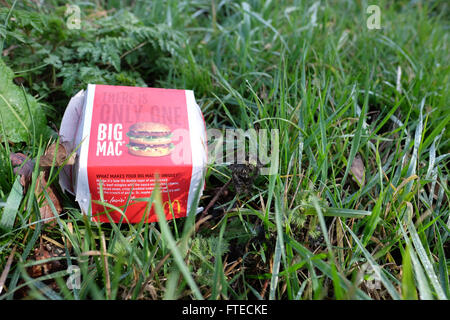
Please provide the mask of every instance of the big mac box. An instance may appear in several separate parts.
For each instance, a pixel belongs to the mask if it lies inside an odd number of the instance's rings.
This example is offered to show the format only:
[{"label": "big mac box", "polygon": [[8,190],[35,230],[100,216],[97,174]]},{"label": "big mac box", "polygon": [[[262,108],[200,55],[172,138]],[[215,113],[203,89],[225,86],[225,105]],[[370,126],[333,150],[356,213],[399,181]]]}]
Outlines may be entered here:
[{"label": "big mac box", "polygon": [[198,201],[203,190],[207,158],[206,128],[202,113],[195,100],[193,91],[185,90],[99,85],[90,84],[85,91],[81,91],[70,100],[63,117],[60,132],[60,141],[69,152],[75,151],[76,157],[74,165],[64,167],[60,173],[59,180],[62,190],[74,194],[84,214],[88,214],[92,219],[101,222],[109,222],[108,214],[114,222],[124,221],[136,224],[146,217],[145,222],[155,222],[157,218],[154,208],[148,200],[157,186],[161,193],[164,208],[167,219],[183,217],[192,212],[197,212]]}]

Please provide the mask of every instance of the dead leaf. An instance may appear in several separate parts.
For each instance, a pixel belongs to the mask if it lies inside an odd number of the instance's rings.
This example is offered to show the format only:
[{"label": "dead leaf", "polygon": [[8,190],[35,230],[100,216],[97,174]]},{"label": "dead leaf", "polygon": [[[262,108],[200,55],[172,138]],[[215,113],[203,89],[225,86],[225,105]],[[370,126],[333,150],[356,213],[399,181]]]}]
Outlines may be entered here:
[{"label": "dead leaf", "polygon": [[57,167],[62,165],[68,159],[65,165],[73,165],[75,162],[75,152],[69,157],[67,150],[63,144],[54,143],[48,147],[43,156],[41,156],[39,163],[40,167],[51,167],[53,163],[55,156],[55,151],[56,153],[55,166]]},{"label": "dead leaf", "polygon": [[27,158],[27,156],[22,153],[10,153],[10,160],[12,165],[15,166],[20,166]]},{"label": "dead leaf", "polygon": [[[50,274],[54,272],[59,271],[65,267],[62,264],[59,260],[53,260],[31,266],[28,271],[31,277],[35,278]],[[50,243],[43,244],[42,237],[40,241],[39,247],[34,250],[34,260],[39,261],[49,259],[55,257],[59,257],[64,255],[64,250],[56,247]]]},{"label": "dead leaf", "polygon": [[[41,158],[40,164],[42,167],[46,167],[47,170],[41,171],[38,177],[34,190],[36,198],[41,205],[40,208],[41,218],[45,220],[45,223],[52,222],[53,226],[55,223],[55,216],[51,206],[47,200],[43,191],[45,189],[58,214],[62,213],[62,206],[55,189],[52,185],[45,187],[47,185],[48,173],[48,169],[52,164],[56,149],[56,142],[49,147]],[[34,160],[30,160],[24,153],[10,153],[10,159],[12,164],[15,168],[14,173],[21,175],[20,182],[24,188],[24,193],[26,193],[31,181],[35,163]],[[56,156],[55,165],[58,166],[62,164],[67,158],[67,153],[65,148],[63,145],[59,145]],[[73,159],[69,159],[68,164],[72,164],[69,162]]]},{"label": "dead leaf", "polygon": [[351,166],[351,171],[353,175],[354,179],[360,186],[364,185],[365,179],[365,169],[364,164],[360,155],[358,154],[354,159]]},{"label": "dead leaf", "polygon": [[57,196],[55,188],[51,185],[45,188],[47,181],[46,172],[42,171],[39,176],[36,183],[35,192],[35,196],[40,204],[42,200],[42,205],[40,206],[40,210],[41,218],[45,220],[44,223],[51,223],[53,226],[56,222],[55,219],[56,219],[53,211],[46,197],[44,191],[43,193],[44,188],[47,193],[49,198],[53,204],[57,213],[60,214],[62,211],[62,206],[58,197]]},{"label": "dead leaf", "polygon": [[[49,273],[50,267],[48,261],[47,263],[39,264],[31,266],[30,275],[31,277],[36,278],[44,275]],[[45,260],[51,258],[50,252],[47,251],[43,244],[41,239],[41,241],[40,246],[34,250],[34,260],[36,261]]]},{"label": "dead leaf", "polygon": [[24,83],[25,83],[25,78],[23,77],[17,77],[13,79],[14,83],[20,86],[21,85]]},{"label": "dead leaf", "polygon": [[27,156],[22,153],[11,153],[10,156],[11,163],[14,167],[14,173],[21,175],[20,182],[24,188],[23,192],[26,193],[28,187],[31,182],[32,175],[34,168],[34,160],[30,160]]},{"label": "dead leaf", "polygon": [[[64,259],[45,261],[47,259],[66,256],[65,250],[50,242],[43,241],[43,237],[40,238],[39,246],[35,249],[28,262],[35,261],[39,263],[26,268],[26,270],[30,277],[37,278],[67,269],[67,263]],[[23,279],[20,279],[18,283],[19,289],[14,292],[14,299],[21,299],[28,298],[29,296],[30,287],[25,283]],[[54,291],[61,291],[53,277],[48,279],[41,280],[46,287]]]}]

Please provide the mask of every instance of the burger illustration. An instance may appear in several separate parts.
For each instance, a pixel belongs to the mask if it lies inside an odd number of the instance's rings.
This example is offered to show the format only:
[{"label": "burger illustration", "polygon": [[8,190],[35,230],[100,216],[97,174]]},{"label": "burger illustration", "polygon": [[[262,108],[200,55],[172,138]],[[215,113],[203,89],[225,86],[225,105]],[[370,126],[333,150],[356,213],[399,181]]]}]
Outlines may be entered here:
[{"label": "burger illustration", "polygon": [[138,122],[131,126],[127,135],[129,138],[129,144],[127,144],[129,153],[136,156],[157,157],[165,156],[171,153],[174,148],[171,137],[172,133],[168,126],[160,123],[150,122]]}]

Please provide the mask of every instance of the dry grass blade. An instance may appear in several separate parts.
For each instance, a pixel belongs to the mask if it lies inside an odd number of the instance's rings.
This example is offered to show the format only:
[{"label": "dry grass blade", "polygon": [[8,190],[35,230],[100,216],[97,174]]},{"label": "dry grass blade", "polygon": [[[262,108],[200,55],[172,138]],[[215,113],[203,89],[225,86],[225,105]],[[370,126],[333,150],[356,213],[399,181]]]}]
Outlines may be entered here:
[{"label": "dry grass blade", "polygon": [[3,271],[0,277],[0,295],[2,291],[8,274],[13,260],[17,245],[12,249],[12,250],[8,258],[7,262]]},{"label": "dry grass blade", "polygon": [[102,246],[101,244],[102,250],[102,255],[105,271],[104,269],[105,274],[106,286],[107,297],[110,298],[111,296],[111,283],[110,278],[108,261],[106,249],[106,243],[105,239],[104,234],[101,234],[101,240]]}]

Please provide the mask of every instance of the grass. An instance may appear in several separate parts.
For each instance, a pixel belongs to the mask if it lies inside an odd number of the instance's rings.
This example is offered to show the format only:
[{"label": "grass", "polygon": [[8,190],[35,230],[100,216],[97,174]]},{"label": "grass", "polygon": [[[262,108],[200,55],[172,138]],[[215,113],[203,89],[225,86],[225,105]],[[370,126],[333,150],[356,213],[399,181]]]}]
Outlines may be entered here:
[{"label": "grass", "polygon": [[[184,42],[167,61],[168,72],[149,82],[152,86],[193,89],[209,128],[278,129],[280,142],[278,171],[275,175],[258,176],[247,194],[236,192],[238,187],[232,184],[212,209],[213,218],[196,228],[195,216],[169,221],[164,221],[156,192],[149,200],[157,210],[160,222],[151,224],[99,224],[88,221],[71,196],[63,195],[63,211],[53,228],[42,223],[37,199],[31,186],[23,197],[13,186],[16,178],[9,160],[9,153],[21,151],[31,156],[39,156],[49,141],[33,139],[34,143],[8,144],[2,130],[0,149],[0,208],[3,219],[12,209],[17,216],[0,235],[0,269],[4,271],[12,251],[14,256],[0,299],[396,299],[446,299],[450,297],[448,261],[450,217],[448,180],[449,134],[448,4],[444,1],[377,1],[381,11],[381,30],[369,30],[366,26],[368,2],[316,1],[155,1],[149,4],[143,1],[98,1],[92,6],[80,1],[81,19],[89,20],[88,14],[106,12],[111,17],[125,10],[132,13],[145,25],[162,24],[183,34]],[[62,98],[60,85],[33,71],[34,65],[15,65],[14,58],[3,58],[18,70],[32,70],[23,75],[27,89],[39,98],[41,88],[27,86],[40,79],[46,81],[58,98],[47,95],[43,100],[57,109],[56,124],[69,97]],[[233,172],[226,164],[209,165],[206,180],[208,184],[200,203],[204,208],[220,187],[231,179]],[[36,261],[34,251],[43,242],[61,248],[62,254]],[[69,266],[78,266],[81,277],[81,289],[70,289],[66,284]],[[51,14],[60,8],[57,0],[42,7],[17,5],[13,8]],[[49,265],[59,263],[61,267],[34,277],[29,274],[33,267],[44,262]],[[352,169],[356,156],[361,158],[365,178],[359,182]],[[14,41],[6,36],[2,48],[8,48]],[[123,66],[141,68],[123,59]],[[55,73],[55,67],[47,66],[48,74]],[[38,173],[36,169],[31,182],[34,186]]]}]

